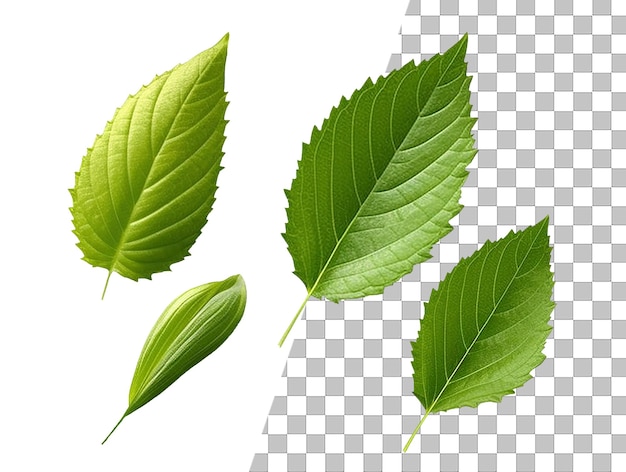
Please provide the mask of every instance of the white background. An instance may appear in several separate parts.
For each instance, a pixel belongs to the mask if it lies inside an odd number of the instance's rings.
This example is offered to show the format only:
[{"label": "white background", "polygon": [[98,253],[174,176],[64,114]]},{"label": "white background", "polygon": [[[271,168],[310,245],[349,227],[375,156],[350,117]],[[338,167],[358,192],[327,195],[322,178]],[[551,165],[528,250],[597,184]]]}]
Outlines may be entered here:
[{"label": "white background", "polygon": [[[304,287],[292,273],[293,267],[280,233],[284,230],[286,200],[283,192],[294,176],[302,144],[343,95],[348,95],[369,77],[384,73],[391,53],[399,51],[399,28],[408,2],[404,0],[228,1],[215,2],[43,2],[5,2],[0,8],[0,240],[1,244],[0,375],[0,471],[216,470],[247,471],[262,439],[261,433],[293,338],[303,335],[303,322],[298,322],[283,350],[276,344],[305,294]],[[107,273],[83,262],[72,231],[69,189],[87,148],[128,95],[159,74],[213,45],[227,32],[231,32],[226,75],[229,104],[226,145],[216,202],[204,231],[192,249],[192,256],[151,280],[137,283],[113,274],[104,302],[99,299]],[[248,284],[248,306],[242,322],[225,344],[152,402],[128,417],[104,446],[99,445],[126,408],[127,393],[138,356],[149,330],[166,305],[185,289],[241,272]]]}]

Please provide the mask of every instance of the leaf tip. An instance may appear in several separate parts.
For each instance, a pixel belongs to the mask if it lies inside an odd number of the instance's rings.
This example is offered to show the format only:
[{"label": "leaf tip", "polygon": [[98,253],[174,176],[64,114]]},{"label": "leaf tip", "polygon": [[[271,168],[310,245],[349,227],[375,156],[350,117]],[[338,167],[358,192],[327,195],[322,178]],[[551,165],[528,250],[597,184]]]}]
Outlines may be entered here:
[{"label": "leaf tip", "polygon": [[460,51],[465,55],[467,49],[468,39],[468,33],[466,32],[461,38],[458,42],[459,48]]},{"label": "leaf tip", "polygon": [[548,214],[536,225],[542,229],[546,228],[545,229],[547,230],[548,225],[549,227],[550,221],[549,214]]}]

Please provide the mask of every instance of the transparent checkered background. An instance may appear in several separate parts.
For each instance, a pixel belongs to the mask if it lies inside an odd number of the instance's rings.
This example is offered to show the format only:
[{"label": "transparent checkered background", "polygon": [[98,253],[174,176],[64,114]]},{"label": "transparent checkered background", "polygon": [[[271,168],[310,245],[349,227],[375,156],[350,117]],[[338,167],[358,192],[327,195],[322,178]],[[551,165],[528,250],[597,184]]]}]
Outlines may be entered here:
[{"label": "transparent checkered background", "polygon": [[[263,433],[267,438],[267,448],[255,455],[251,472],[355,471],[611,471],[626,470],[626,179],[626,0],[508,0],[453,0],[411,1],[401,28],[399,52],[391,56],[390,71],[413,59],[418,61],[450,47],[462,33],[469,32],[468,63],[472,76],[472,103],[479,119],[475,132],[478,150],[461,198],[466,208],[451,222],[456,229],[433,249],[433,258],[379,296],[337,304],[310,300],[305,313],[306,339],[295,340]],[[536,222],[549,213],[555,275],[553,331],[544,351],[549,358],[535,371],[535,378],[502,401],[430,416],[406,454],[400,451],[424,411],[412,393],[410,341],[415,339],[424,302],[449,269],[484,243]]]}]

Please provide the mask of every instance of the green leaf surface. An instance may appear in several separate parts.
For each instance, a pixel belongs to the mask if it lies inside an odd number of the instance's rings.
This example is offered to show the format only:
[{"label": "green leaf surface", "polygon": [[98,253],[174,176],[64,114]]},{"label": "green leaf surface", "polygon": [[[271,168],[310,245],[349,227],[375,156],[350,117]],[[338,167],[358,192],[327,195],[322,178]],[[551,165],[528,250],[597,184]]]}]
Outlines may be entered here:
[{"label": "green leaf surface", "polygon": [[169,270],[170,265],[183,259],[199,235],[213,204],[224,141],[226,98],[224,78],[228,39],[226,34],[216,45],[155,79],[125,101],[85,155],[72,190],[74,231],[86,261],[93,265],[135,280],[151,277],[154,273]]},{"label": "green leaf surface", "polygon": [[467,259],[462,259],[431,294],[429,302],[425,304],[425,312],[416,341],[412,343],[414,378],[414,393],[424,407],[426,412],[406,446],[405,451],[427,416],[431,413],[467,406],[474,407],[483,402],[497,402],[531,378],[530,372],[546,358],[542,351],[552,327],[547,323],[555,305],[551,300],[554,282],[550,266],[551,249],[547,230],[549,222],[547,217],[537,224],[517,233],[512,232],[494,243],[489,242]]},{"label": "green leaf surface", "polygon": [[146,341],[139,358],[130,388],[128,408],[115,427],[103,442],[107,440],[124,418],[156,397],[187,371],[218,348],[233,332],[243,315],[246,303],[246,288],[243,278],[238,274],[223,281],[210,283],[188,290],[177,298],[167,307],[154,326]]},{"label": "green leaf surface", "polygon": [[[447,51],[417,65],[412,62],[373,83],[370,79],[348,99],[343,98],[320,129],[314,128],[309,145],[305,144],[297,173],[287,194],[288,200],[286,232],[284,236],[293,259],[296,275],[304,282],[309,296],[337,301],[378,294],[412,270],[414,265],[429,258],[431,247],[452,229],[448,221],[462,209],[459,203],[461,188],[467,176],[466,168],[476,153],[471,130],[476,120],[470,116],[470,78],[466,74],[465,54],[468,40],[466,35]],[[282,343],[299,314],[300,310],[282,339]]]}]

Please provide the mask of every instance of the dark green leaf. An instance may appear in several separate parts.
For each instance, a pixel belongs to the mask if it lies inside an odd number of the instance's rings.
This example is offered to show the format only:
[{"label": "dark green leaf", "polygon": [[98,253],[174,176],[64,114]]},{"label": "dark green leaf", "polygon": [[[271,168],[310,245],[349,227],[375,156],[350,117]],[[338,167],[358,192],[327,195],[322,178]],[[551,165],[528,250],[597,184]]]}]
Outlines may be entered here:
[{"label": "dark green leaf", "polygon": [[[431,247],[452,229],[448,221],[460,211],[460,192],[467,175],[466,168],[476,153],[471,132],[475,119],[470,117],[469,86],[471,78],[466,75],[465,53],[468,40],[466,35],[446,52],[418,65],[411,63],[374,83],[369,80],[347,100],[343,98],[338,107],[333,109],[321,129],[314,128],[310,144],[304,146],[296,176],[289,191],[285,239],[294,262],[295,273],[306,286],[308,296],[323,297],[336,301],[377,294],[412,270],[414,266],[430,257]],[[300,309],[282,339],[281,344],[299,315]]]},{"label": "dark green leaf", "polygon": [[551,249],[547,232],[548,222],[547,218],[521,232],[511,233],[494,243],[488,242],[470,257],[462,260],[444,279],[437,290],[433,290],[425,309],[417,340],[413,343],[414,393],[424,407],[426,412],[406,446],[405,451],[427,416],[431,413],[467,406],[472,407],[487,401],[497,402],[531,378],[530,372],[544,360],[543,348],[551,329],[548,323],[554,304],[551,299],[554,282],[550,266]]}]

